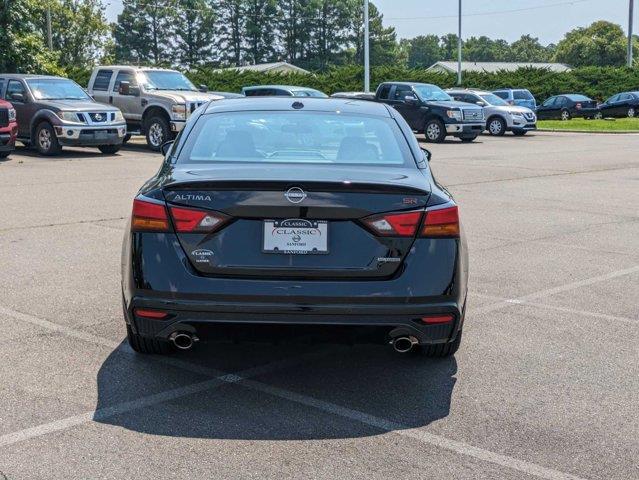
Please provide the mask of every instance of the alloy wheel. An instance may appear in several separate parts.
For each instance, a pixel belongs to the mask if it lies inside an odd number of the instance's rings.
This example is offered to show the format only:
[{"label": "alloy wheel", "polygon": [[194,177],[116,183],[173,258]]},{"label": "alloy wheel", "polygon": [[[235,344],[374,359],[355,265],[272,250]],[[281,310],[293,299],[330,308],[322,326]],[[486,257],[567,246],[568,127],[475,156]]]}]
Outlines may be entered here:
[{"label": "alloy wheel", "polygon": [[164,133],[162,127],[159,123],[152,123],[149,128],[149,139],[151,143],[154,147],[159,147],[164,141]]},{"label": "alloy wheel", "polygon": [[439,137],[441,133],[440,126],[435,123],[431,123],[428,127],[426,131],[426,134],[429,140],[437,140]]},{"label": "alloy wheel", "polygon": [[562,111],[561,114],[561,119],[564,121],[566,121],[570,119],[570,115],[568,111]]},{"label": "alloy wheel", "polygon": [[51,134],[49,130],[45,128],[41,128],[38,135],[38,142],[42,150],[47,151],[51,148]]},{"label": "alloy wheel", "polygon": [[490,123],[489,128],[490,133],[494,135],[498,135],[501,133],[502,129],[502,125],[501,121],[495,119]]},{"label": "alloy wheel", "polygon": [[636,116],[636,112],[634,107],[630,107],[628,111],[628,117],[630,118],[634,118]]}]

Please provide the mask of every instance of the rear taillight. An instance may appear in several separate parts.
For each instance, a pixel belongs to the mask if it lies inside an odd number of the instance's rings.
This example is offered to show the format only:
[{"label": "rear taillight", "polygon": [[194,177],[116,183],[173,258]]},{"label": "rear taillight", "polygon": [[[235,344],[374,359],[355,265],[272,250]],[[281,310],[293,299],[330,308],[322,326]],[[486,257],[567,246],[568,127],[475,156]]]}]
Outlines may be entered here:
[{"label": "rear taillight", "polygon": [[458,206],[456,206],[432,210],[427,210],[420,236],[423,237],[459,237],[460,233],[458,210]]},{"label": "rear taillight", "polygon": [[217,230],[231,218],[219,212],[207,210],[202,210],[189,208],[175,207],[170,207],[171,214],[175,228],[178,233],[211,233]]},{"label": "rear taillight", "polygon": [[423,212],[421,211],[392,213],[373,216],[362,220],[366,225],[377,234],[381,236],[408,237],[414,237],[419,226]]},{"label": "rear taillight", "polygon": [[134,199],[133,206],[131,226],[132,231],[136,231],[141,232],[145,231],[154,232],[165,232],[169,231],[169,223],[166,208],[163,204],[146,201],[138,199]]}]

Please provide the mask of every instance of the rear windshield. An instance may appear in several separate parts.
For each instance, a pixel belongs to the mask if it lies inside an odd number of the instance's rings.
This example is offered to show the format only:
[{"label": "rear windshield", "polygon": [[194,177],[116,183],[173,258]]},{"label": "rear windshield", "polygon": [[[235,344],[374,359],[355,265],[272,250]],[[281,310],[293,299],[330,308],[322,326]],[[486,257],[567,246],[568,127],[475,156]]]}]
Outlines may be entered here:
[{"label": "rear windshield", "polygon": [[533,100],[534,98],[531,93],[527,90],[515,90],[513,93],[513,98],[517,100]]},{"label": "rear windshield", "polygon": [[569,95],[564,95],[568,98],[573,101],[589,101],[592,100],[588,97],[583,95],[577,94],[571,94]]},{"label": "rear windshield", "polygon": [[178,163],[218,163],[222,162],[277,163],[357,164],[407,166],[414,162],[407,142],[393,119],[360,115],[347,115],[334,112],[296,112],[257,111],[221,113],[201,116],[179,154]]}]

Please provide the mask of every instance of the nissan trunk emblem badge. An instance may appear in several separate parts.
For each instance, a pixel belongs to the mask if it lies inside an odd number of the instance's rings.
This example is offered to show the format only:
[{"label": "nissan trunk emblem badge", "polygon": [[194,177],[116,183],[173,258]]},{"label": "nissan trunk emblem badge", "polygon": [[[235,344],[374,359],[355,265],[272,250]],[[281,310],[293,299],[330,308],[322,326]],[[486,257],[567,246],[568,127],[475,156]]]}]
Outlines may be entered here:
[{"label": "nissan trunk emblem badge", "polygon": [[285,198],[290,202],[296,204],[301,202],[308,196],[301,188],[297,187],[292,187],[287,190],[284,194]]}]

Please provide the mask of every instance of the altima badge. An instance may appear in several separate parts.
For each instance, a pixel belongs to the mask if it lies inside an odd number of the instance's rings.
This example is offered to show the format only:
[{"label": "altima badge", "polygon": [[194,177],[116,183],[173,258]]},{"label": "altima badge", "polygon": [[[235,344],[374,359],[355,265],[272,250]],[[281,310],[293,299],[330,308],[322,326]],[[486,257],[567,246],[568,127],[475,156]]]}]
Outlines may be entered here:
[{"label": "altima badge", "polygon": [[287,190],[284,194],[285,198],[290,202],[296,204],[301,202],[308,196],[301,188],[297,187],[292,187]]}]

